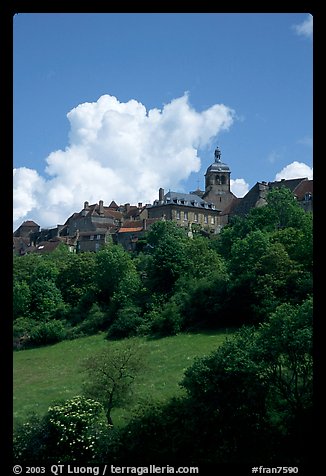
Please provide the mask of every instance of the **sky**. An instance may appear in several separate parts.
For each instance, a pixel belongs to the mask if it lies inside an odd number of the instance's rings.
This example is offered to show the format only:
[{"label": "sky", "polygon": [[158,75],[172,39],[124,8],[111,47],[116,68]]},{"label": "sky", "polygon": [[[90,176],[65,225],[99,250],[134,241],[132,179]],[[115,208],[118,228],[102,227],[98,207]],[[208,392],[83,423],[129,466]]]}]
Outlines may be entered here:
[{"label": "sky", "polygon": [[85,201],[107,205],[113,200],[120,204],[152,203],[158,196],[158,188],[188,193],[198,188],[204,189],[204,175],[209,165],[214,162],[214,151],[217,145],[221,151],[221,160],[231,169],[231,189],[238,198],[244,196],[257,181],[271,181],[285,178],[312,177],[313,167],[313,16],[304,13],[20,13],[13,18],[13,230],[17,229],[24,220],[33,220],[43,228],[63,224],[72,213],[81,211]]}]

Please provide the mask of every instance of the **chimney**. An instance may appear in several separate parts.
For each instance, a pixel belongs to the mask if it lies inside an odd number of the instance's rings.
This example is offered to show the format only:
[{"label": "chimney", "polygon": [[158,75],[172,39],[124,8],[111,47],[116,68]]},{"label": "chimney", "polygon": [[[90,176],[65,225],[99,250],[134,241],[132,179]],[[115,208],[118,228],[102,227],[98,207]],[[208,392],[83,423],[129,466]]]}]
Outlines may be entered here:
[{"label": "chimney", "polygon": [[90,202],[86,201],[84,203],[84,209],[87,209],[89,205],[89,203]]},{"label": "chimney", "polygon": [[142,202],[140,202],[139,201],[138,206],[139,209],[142,208]]},{"label": "chimney", "polygon": [[161,188],[159,190],[159,201],[162,202],[164,201],[164,190],[165,189]]},{"label": "chimney", "polygon": [[126,203],[125,206],[125,210],[127,214],[130,210],[130,203]]},{"label": "chimney", "polygon": [[103,200],[100,200],[99,203],[99,212],[100,216],[103,216],[104,214]]}]

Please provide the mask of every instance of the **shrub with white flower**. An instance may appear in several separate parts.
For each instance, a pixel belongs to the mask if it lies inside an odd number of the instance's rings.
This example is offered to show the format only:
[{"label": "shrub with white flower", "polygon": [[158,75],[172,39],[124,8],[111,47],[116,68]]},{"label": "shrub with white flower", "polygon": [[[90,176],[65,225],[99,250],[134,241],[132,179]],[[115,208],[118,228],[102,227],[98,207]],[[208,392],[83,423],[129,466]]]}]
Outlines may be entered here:
[{"label": "shrub with white flower", "polygon": [[91,461],[95,459],[97,454],[99,441],[106,435],[109,428],[102,404],[92,399],[81,396],[77,396],[61,404],[49,407],[47,415],[47,420],[51,436],[53,452],[57,455],[61,462],[84,461]]}]

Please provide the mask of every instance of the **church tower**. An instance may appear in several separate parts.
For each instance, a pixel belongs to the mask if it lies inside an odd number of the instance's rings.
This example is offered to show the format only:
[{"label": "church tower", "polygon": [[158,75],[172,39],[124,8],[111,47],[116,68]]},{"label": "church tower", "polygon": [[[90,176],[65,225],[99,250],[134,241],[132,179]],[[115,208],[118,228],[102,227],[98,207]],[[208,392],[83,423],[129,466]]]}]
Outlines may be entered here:
[{"label": "church tower", "polygon": [[230,178],[231,172],[229,166],[221,161],[221,151],[217,146],[214,153],[215,161],[207,169],[205,176],[205,192],[202,198],[207,201],[213,202],[217,208],[223,212],[226,207],[236,198],[230,190]]}]

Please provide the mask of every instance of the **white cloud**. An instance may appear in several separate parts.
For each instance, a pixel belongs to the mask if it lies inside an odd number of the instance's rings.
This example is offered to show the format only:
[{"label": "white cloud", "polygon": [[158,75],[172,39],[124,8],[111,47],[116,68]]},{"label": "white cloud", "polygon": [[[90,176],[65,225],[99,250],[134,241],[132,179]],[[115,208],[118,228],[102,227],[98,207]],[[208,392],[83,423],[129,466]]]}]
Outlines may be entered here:
[{"label": "white cloud", "polygon": [[201,164],[197,149],[210,145],[220,131],[229,129],[235,119],[235,111],[222,104],[216,104],[201,112],[197,112],[190,104],[188,94],[186,93],[181,97],[173,100],[161,109],[154,109],[147,111],[144,105],[133,99],[125,103],[121,102],[114,96],[103,95],[96,102],[80,104],[66,115],[70,123],[69,143],[65,149],[52,152],[46,159],[45,171],[49,178],[44,179],[34,170],[23,168],[14,170],[14,229],[20,225],[27,215],[44,227],[63,223],[74,211],[80,211],[85,200],[94,203],[102,199],[108,205],[113,199],[118,203],[150,203],[157,197],[159,187],[175,189],[179,189],[183,180],[187,179],[192,172],[199,172]]},{"label": "white cloud", "polygon": [[246,195],[249,190],[249,184],[245,182],[246,181],[242,178],[238,179],[231,179],[230,182],[230,187],[231,191],[236,197],[241,198]]},{"label": "white cloud", "polygon": [[295,161],[283,168],[281,171],[277,173],[274,180],[278,181],[282,179],[306,178],[311,179],[313,178],[313,168],[310,167],[304,163]]},{"label": "white cloud", "polygon": [[313,16],[309,13],[307,17],[301,24],[295,25],[293,25],[293,28],[297,35],[304,36],[308,38],[312,38],[313,36]]},{"label": "white cloud", "polygon": [[39,208],[40,204],[39,200],[44,190],[44,181],[35,170],[23,167],[19,168],[13,169],[13,197],[14,201],[13,218],[15,222],[23,219],[28,219],[28,214],[33,211],[35,211]]}]

